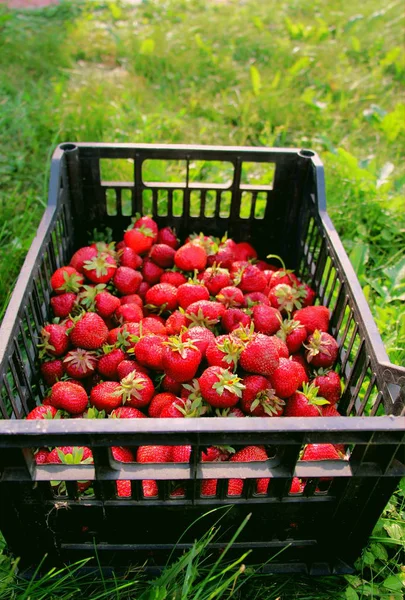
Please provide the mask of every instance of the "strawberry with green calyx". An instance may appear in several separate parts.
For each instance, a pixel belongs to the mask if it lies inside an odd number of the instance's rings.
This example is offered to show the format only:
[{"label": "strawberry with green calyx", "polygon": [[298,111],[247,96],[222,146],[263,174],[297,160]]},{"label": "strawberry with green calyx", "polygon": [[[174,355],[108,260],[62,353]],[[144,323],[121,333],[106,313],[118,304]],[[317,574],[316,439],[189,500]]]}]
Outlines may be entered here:
[{"label": "strawberry with green calyx", "polygon": [[136,408],[128,406],[120,406],[112,411],[109,416],[111,418],[122,419],[131,418],[146,418],[146,415]]},{"label": "strawberry with green calyx", "polygon": [[91,389],[90,396],[90,404],[96,408],[97,410],[104,411],[108,414],[113,410],[121,406],[123,397],[123,391],[120,383],[113,381],[105,381],[96,385]]},{"label": "strawberry with green calyx", "polygon": [[124,239],[125,245],[133,249],[137,254],[142,255],[148,252],[151,248],[156,238],[155,232],[152,229],[152,228],[142,224],[138,227],[135,222],[125,231],[124,235]]},{"label": "strawberry with green calyx", "polygon": [[118,260],[118,249],[114,241],[108,241],[112,239],[110,236],[108,240],[106,239],[93,242],[91,245],[91,247],[96,249],[99,254],[103,253],[111,256],[114,260]]},{"label": "strawberry with green calyx", "polygon": [[48,324],[41,329],[41,342],[38,346],[40,359],[43,359],[47,355],[57,357],[64,355],[69,347],[69,338],[67,334],[66,329],[63,324]]},{"label": "strawberry with green calyx", "polygon": [[107,289],[105,284],[92,284],[90,285],[83,285],[81,291],[77,296],[77,303],[87,311],[95,311],[95,302],[96,296]]},{"label": "strawberry with green calyx", "polygon": [[165,244],[171,247],[176,250],[179,245],[179,241],[176,235],[175,229],[170,227],[164,227],[158,231],[157,243],[161,244]]},{"label": "strawberry with green calyx", "polygon": [[162,268],[171,268],[174,264],[174,258],[176,251],[171,247],[165,244],[156,244],[152,246],[149,256],[152,261],[156,264]]},{"label": "strawberry with green calyx", "polygon": [[161,371],[164,369],[165,344],[168,337],[154,334],[149,334],[140,338],[134,347],[134,354],[137,361],[142,365],[150,369]]},{"label": "strawberry with green calyx", "polygon": [[132,372],[136,371],[144,374],[149,375],[149,370],[145,367],[134,360],[130,360],[126,358],[117,366],[117,371],[118,379],[120,380],[124,378]]},{"label": "strawberry with green calyx", "polygon": [[67,292],[77,294],[80,290],[84,282],[84,276],[71,266],[65,266],[56,270],[51,277],[51,287],[56,294],[63,294]]},{"label": "strawberry with green calyx", "polygon": [[279,365],[279,355],[274,343],[273,339],[265,335],[258,333],[249,341],[247,343],[240,356],[239,364],[245,371],[270,377]]},{"label": "strawberry with green calyx", "polygon": [[232,332],[232,337],[239,340],[245,344],[245,345],[249,342],[255,339],[257,335],[254,330],[254,324],[249,322],[249,325],[240,324],[239,327],[235,328]]},{"label": "strawberry with green calyx", "polygon": [[193,303],[188,306],[186,310],[186,315],[189,322],[189,327],[202,326],[209,328],[211,328],[219,322],[225,313],[225,307],[220,302],[206,301],[202,300]]},{"label": "strawberry with green calyx", "polygon": [[143,228],[147,228],[151,230],[153,234],[153,242],[156,243],[158,236],[158,231],[159,231],[157,223],[153,220],[152,216],[148,215],[141,216],[141,213],[136,213],[133,219],[133,227],[137,229]]},{"label": "strawberry with green calyx", "polygon": [[70,266],[80,273],[85,275],[84,265],[86,261],[91,261],[96,255],[97,257],[98,252],[97,248],[92,246],[87,246],[81,248],[74,253],[72,257],[70,262]]},{"label": "strawberry with green calyx", "polygon": [[245,387],[242,394],[241,405],[244,412],[248,415],[259,417],[269,417],[282,416],[285,403],[281,398],[277,396],[269,380],[261,375],[249,375],[243,378],[243,383]]},{"label": "strawberry with green calyx", "polygon": [[93,457],[90,448],[86,447],[75,447],[67,446],[65,447],[57,447],[52,450],[48,455],[47,464],[94,464]]},{"label": "strawberry with green calyx", "polygon": [[67,353],[63,361],[65,371],[68,376],[74,379],[83,379],[93,374],[97,366],[97,358],[94,352],[82,349],[83,348],[77,348]]},{"label": "strawberry with green calyx", "polygon": [[293,395],[304,382],[303,378],[302,367],[297,363],[289,359],[281,357],[279,360],[279,365],[270,378],[271,384],[274,389],[276,394],[281,398],[287,398]]},{"label": "strawberry with green calyx", "polygon": [[181,285],[177,288],[177,301],[180,307],[185,310],[192,304],[195,302],[202,300],[208,301],[210,296],[208,290],[205,285],[201,282],[195,278],[193,279],[189,279],[188,282]]},{"label": "strawberry with green calyx", "polygon": [[187,279],[184,274],[178,271],[172,270],[168,270],[163,273],[160,278],[160,283],[168,283],[178,288],[185,283],[187,283]]},{"label": "strawberry with green calyx", "polygon": [[215,415],[216,417],[237,418],[245,418],[246,414],[240,409],[234,406],[234,407],[227,408],[223,409],[216,408],[215,411]]},{"label": "strawberry with green calyx", "polygon": [[189,272],[194,270],[201,271],[206,267],[207,261],[207,252],[203,246],[195,242],[189,242],[180,247],[176,252],[174,259],[176,267],[183,271]]},{"label": "strawberry with green calyx", "polygon": [[307,342],[304,346],[306,349],[306,359],[312,366],[325,368],[332,367],[336,361],[338,354],[339,346],[335,339],[329,333],[318,330],[316,330],[308,337]]},{"label": "strawberry with green calyx", "polygon": [[224,305],[227,309],[232,308],[236,308],[244,305],[244,296],[242,290],[234,286],[227,286],[222,288],[220,292],[216,296],[216,300]]},{"label": "strawberry with green calyx", "polygon": [[302,285],[298,287],[303,290],[305,294],[302,299],[302,303],[303,307],[305,307],[313,305],[315,301],[316,297],[316,293],[311,287],[306,284],[302,284]]},{"label": "strawberry with green calyx", "polygon": [[328,400],[331,405],[335,405],[339,402],[342,392],[341,380],[339,376],[336,372],[331,370],[319,369],[316,374],[313,384],[319,389],[319,394],[327,400]]},{"label": "strawberry with green calyx", "polygon": [[215,338],[214,334],[211,330],[201,326],[198,326],[183,330],[180,337],[185,341],[190,340],[200,351],[203,358],[205,358],[206,352],[208,346]]},{"label": "strawberry with green calyx", "polygon": [[163,368],[165,373],[180,383],[189,381],[194,377],[202,359],[201,351],[189,340],[184,342],[180,336],[170,336],[168,340],[164,344],[165,347],[163,355]]},{"label": "strawberry with green calyx", "polygon": [[143,278],[140,272],[130,268],[130,267],[121,266],[116,269],[112,282],[119,294],[124,295],[132,294],[138,292],[141,283]]},{"label": "strawberry with green calyx", "polygon": [[245,327],[249,327],[251,323],[251,317],[243,310],[239,308],[228,308],[222,317],[221,324],[224,330],[228,333],[232,333],[236,329],[237,329],[241,326]]},{"label": "strawberry with green calyx", "polygon": [[143,311],[141,307],[134,303],[130,303],[128,304],[120,304],[117,308],[114,314],[115,321],[122,324],[129,322],[136,323],[140,322],[143,318]]},{"label": "strawberry with green calyx", "polygon": [[93,407],[89,407],[80,415],[76,415],[74,416],[79,417],[87,419],[102,419],[106,418],[106,412],[103,410],[98,410],[97,408]]},{"label": "strawberry with green calyx", "polygon": [[208,267],[203,273],[202,280],[211,295],[215,296],[215,295],[220,293],[223,288],[231,285],[231,280],[230,275],[228,270],[214,263],[212,267]]},{"label": "strawberry with green calyx", "polygon": [[168,335],[175,335],[180,334],[182,330],[186,328],[188,321],[184,312],[183,309],[174,311],[167,319],[166,322],[166,330]]},{"label": "strawberry with green calyx", "polygon": [[29,412],[27,416],[26,415],[26,420],[30,420],[59,419],[63,417],[62,412],[54,407],[49,405],[39,405]]},{"label": "strawberry with green calyx", "polygon": [[[122,326],[114,328],[109,331],[107,339],[107,344],[116,346],[121,348],[125,350],[131,347],[131,340],[129,339],[131,334],[128,330],[128,323]],[[138,333],[139,335],[139,324],[137,324]]]},{"label": "strawberry with green calyx", "polygon": [[280,320],[280,325],[279,329],[276,334],[279,338],[285,342],[288,348],[290,354],[294,354],[300,350],[307,337],[307,332],[305,326],[301,324],[298,320],[290,319]]},{"label": "strawberry with green calyx", "polygon": [[319,305],[321,306],[310,306],[299,309],[293,313],[293,319],[298,321],[305,326],[308,335],[312,334],[316,330],[327,332],[329,328],[330,314],[329,309],[325,306]]},{"label": "strawberry with green calyx", "polygon": [[42,363],[40,367],[41,374],[45,382],[48,386],[52,386],[56,382],[61,380],[64,374],[63,361],[59,359],[55,359]]},{"label": "strawberry with green calyx", "polygon": [[218,366],[211,366],[206,369],[198,379],[203,399],[212,406],[220,408],[225,408],[235,406],[241,397],[244,387],[240,377],[232,373],[228,370]]},{"label": "strawberry with green calyx", "polygon": [[167,311],[171,312],[176,310],[178,302],[177,297],[178,289],[173,285],[166,283],[159,283],[150,288],[146,293],[145,300],[146,298],[146,305],[145,307],[152,311],[159,311],[159,313]]},{"label": "strawberry with green calyx", "polygon": [[51,401],[53,406],[66,411],[72,414],[79,414],[83,412],[87,406],[88,402],[87,392],[77,383],[66,381],[61,381],[53,384],[51,391]]},{"label": "strawberry with green calyx", "polygon": [[143,263],[143,259],[131,248],[127,246],[125,246],[118,251],[118,255],[119,261],[120,266],[124,266],[129,267],[136,270],[141,267]]},{"label": "strawberry with green calyx", "polygon": [[283,416],[297,417],[295,416],[306,417],[319,417],[322,413],[321,407],[330,404],[327,400],[319,396],[318,395],[318,388],[312,384],[303,384],[303,392],[296,391],[287,401],[287,405]]},{"label": "strawberry with green calyx", "polygon": [[[230,462],[250,462],[265,461],[269,459],[265,450],[262,446],[246,446],[246,447],[238,451],[230,457]],[[229,496],[238,496],[242,495],[243,489],[243,479],[229,479],[227,495]],[[266,494],[270,480],[269,478],[256,479],[256,493]]]},{"label": "strawberry with green calyx", "polygon": [[256,331],[270,336],[276,334],[280,328],[281,314],[276,308],[263,304],[259,304],[252,307],[252,320]]},{"label": "strawberry with green calyx", "polygon": [[257,305],[263,305],[270,306],[270,302],[268,296],[263,292],[255,291],[257,292],[251,292],[244,294],[244,298],[243,307],[252,309],[251,308]]},{"label": "strawberry with green calyx", "polygon": [[143,262],[142,268],[141,270],[143,278],[143,283],[147,283],[151,286],[157,284],[160,280],[164,273],[164,269],[155,264],[152,260],[146,258]]},{"label": "strawberry with green calyx", "polygon": [[145,374],[134,371],[120,381],[119,385],[120,389],[116,391],[117,396],[121,398],[124,405],[137,408],[141,408],[149,404],[155,392],[155,389],[152,380]]},{"label": "strawberry with green calyx", "polygon": [[101,284],[109,282],[114,275],[117,268],[117,263],[111,255],[104,253],[100,253],[91,259],[84,262],[83,271],[87,279],[97,284]]},{"label": "strawberry with green calyx", "polygon": [[244,344],[237,338],[230,335],[221,335],[211,341],[208,345],[206,351],[206,357],[208,364],[212,366],[215,365],[235,371],[236,370],[241,353],[244,348]]},{"label": "strawberry with green calyx", "polygon": [[243,267],[238,271],[234,274],[233,278],[234,284],[238,286],[244,293],[255,292],[261,292],[266,288],[267,282],[265,275],[255,265],[249,264]]},{"label": "strawberry with green calyx", "polygon": [[209,410],[209,406],[203,402],[201,396],[191,400],[191,397],[185,398],[176,398],[176,400],[169,405],[165,406],[160,413],[159,418],[196,418],[204,416]]},{"label": "strawberry with green calyx", "polygon": [[88,312],[81,315],[76,319],[74,321],[74,325],[70,331],[69,337],[73,346],[89,350],[96,350],[102,347],[103,344],[106,343],[109,331],[102,318],[95,313]]},{"label": "strawberry with green calyx", "polygon": [[195,233],[190,234],[186,240],[186,244],[190,243],[190,244],[199,246],[205,249],[207,256],[213,256],[217,252],[219,240],[212,236],[208,236],[201,232],[199,234]]},{"label": "strawberry with green calyx", "polygon": [[114,346],[104,345],[102,349],[104,354],[100,356],[98,361],[97,368],[98,373],[104,378],[111,380],[115,380],[119,379],[117,368],[120,363],[125,360],[126,356],[125,352],[119,348],[115,348]]},{"label": "strawberry with green calyx", "polygon": [[305,292],[301,289],[296,288],[284,283],[274,286],[269,293],[269,299],[272,306],[282,312],[289,313],[302,307],[302,300],[305,294]]},{"label": "strawberry with green calyx", "polygon": [[64,318],[68,316],[74,309],[77,301],[77,294],[71,292],[67,292],[62,294],[54,296],[50,299],[50,303],[55,317]]}]

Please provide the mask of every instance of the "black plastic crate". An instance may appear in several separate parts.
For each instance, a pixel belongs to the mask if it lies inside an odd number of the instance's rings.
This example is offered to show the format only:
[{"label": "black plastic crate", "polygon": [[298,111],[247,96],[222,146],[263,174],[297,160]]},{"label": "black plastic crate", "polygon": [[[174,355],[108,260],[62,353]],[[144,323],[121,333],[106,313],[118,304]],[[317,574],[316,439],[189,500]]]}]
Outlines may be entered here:
[{"label": "black plastic crate", "polygon": [[[71,562],[97,552],[103,566],[123,566],[132,563],[162,566],[187,525],[214,507],[234,506],[223,518],[223,533],[212,550],[218,553],[248,513],[253,514],[233,550],[237,554],[250,547],[252,562],[265,562],[284,548],[266,567],[270,571],[315,573],[348,572],[405,470],[405,427],[404,408],[405,368],[391,365],[354,272],[326,210],[323,166],[318,156],[310,150],[287,149],[82,143],[60,145],[53,154],[48,205],[20,275],[1,329],[0,344],[0,499],[0,527],[12,551],[21,556],[25,567],[37,563],[46,551],[50,562]],[[332,309],[331,329],[340,345],[339,365],[345,388],[339,407],[342,418],[307,419],[303,418],[96,420],[27,421],[21,420],[43,398],[44,390],[38,371],[36,343],[41,325],[49,316],[50,276],[57,267],[67,264],[74,250],[87,242],[89,231],[109,226],[117,240],[136,212],[153,214],[159,225],[174,225],[182,238],[194,230],[252,241],[263,258],[270,252],[281,255],[287,264],[316,289],[319,301]],[[192,444],[192,464],[141,465],[116,463],[109,454],[111,445]],[[264,443],[274,448],[274,457],[265,463],[199,463],[200,450],[210,444],[246,445]],[[32,448],[57,445],[84,445],[92,448],[95,466],[35,465]],[[346,461],[303,463],[297,459],[304,443],[339,443],[351,446]],[[145,182],[142,175],[145,161],[167,161],[162,167],[181,173],[180,182]],[[102,181],[99,161],[132,160],[129,181]],[[195,524],[177,547],[176,552],[184,551],[222,512],[216,512]],[[227,480],[230,476],[246,478],[242,498],[226,498]],[[196,181],[192,170],[206,160],[221,181]],[[216,498],[200,497],[200,480],[207,477],[220,479]],[[141,479],[158,479],[159,499],[143,499]],[[132,498],[116,497],[115,480],[132,479]],[[303,495],[288,494],[293,474],[309,479]],[[269,476],[271,481],[266,495],[256,496],[251,478]],[[94,497],[80,497],[76,480],[94,480]],[[170,498],[170,481],[183,480],[186,497]],[[66,480],[67,496],[55,497],[49,481]],[[326,476],[332,479],[326,485],[318,480]]]}]

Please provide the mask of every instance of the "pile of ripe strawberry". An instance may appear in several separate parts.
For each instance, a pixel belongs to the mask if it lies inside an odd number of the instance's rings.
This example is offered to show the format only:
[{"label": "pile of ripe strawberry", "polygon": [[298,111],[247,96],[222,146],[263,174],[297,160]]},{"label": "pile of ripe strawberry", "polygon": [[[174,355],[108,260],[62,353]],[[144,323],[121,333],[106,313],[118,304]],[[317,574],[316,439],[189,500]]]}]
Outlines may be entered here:
[{"label": "pile of ripe strawberry", "polygon": [[[95,243],[77,250],[68,265],[57,269],[51,277],[53,322],[43,327],[40,346],[41,374],[50,391],[41,405],[30,412],[26,419],[57,418],[121,418],[252,417],[297,416],[308,417],[339,416],[336,406],[341,396],[341,379],[333,369],[338,353],[338,343],[328,332],[330,315],[327,306],[314,305],[315,292],[291,271],[258,259],[255,249],[247,242],[237,243],[231,239],[220,240],[202,234],[191,235],[182,246],[169,226],[159,230],[152,218],[145,216],[135,220],[118,244]],[[112,447],[113,459],[123,462],[189,462],[191,446],[144,446],[136,449]],[[201,454],[201,461],[260,461],[269,459],[266,447],[249,446],[236,451],[229,448],[211,447]],[[92,454],[89,448],[58,447],[52,450],[40,449],[36,452],[36,463],[92,463]],[[340,459],[345,448],[323,444],[306,446],[301,460]],[[242,479],[229,479],[227,495],[240,495],[243,487]],[[217,480],[202,480],[202,495],[215,495]],[[156,481],[143,481],[144,496],[154,497],[158,492]],[[117,482],[118,496],[131,496],[130,481]],[[269,479],[257,479],[257,493],[266,493]],[[294,478],[291,493],[301,492],[305,483]],[[184,492],[180,486],[172,492],[177,495]],[[79,484],[80,491],[85,490],[88,482]]]}]

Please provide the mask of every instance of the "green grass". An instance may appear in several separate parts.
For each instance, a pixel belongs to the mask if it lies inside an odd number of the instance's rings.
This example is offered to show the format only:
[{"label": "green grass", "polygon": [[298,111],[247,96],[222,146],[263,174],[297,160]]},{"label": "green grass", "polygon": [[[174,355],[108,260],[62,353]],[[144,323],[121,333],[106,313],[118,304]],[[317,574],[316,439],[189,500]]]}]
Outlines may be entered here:
[{"label": "green grass", "polygon": [[[405,359],[405,312],[401,310],[405,299],[405,166],[403,160],[405,137],[403,3],[397,0],[382,6],[380,1],[302,0],[259,1],[153,0],[135,8],[119,2],[68,3],[32,13],[9,12],[0,4],[0,317],[3,313],[46,202],[49,157],[55,145],[62,141],[155,142],[309,147],[320,153],[326,172],[328,208],[356,270],[392,360],[400,365]],[[389,556],[375,547],[358,563],[359,572],[341,598],[397,598],[396,591],[382,585],[386,578],[399,572],[401,559],[393,557],[405,538],[396,538],[387,521],[375,535],[399,542],[376,542],[390,549]],[[337,598],[349,583],[341,578],[321,582],[295,581],[280,591],[278,581],[260,582],[268,598]],[[2,594],[4,598],[80,597],[75,577],[47,594],[45,584],[32,593],[15,579]],[[403,521],[403,494],[394,498],[386,516],[399,526]],[[248,590],[251,598],[264,598],[256,577]],[[362,588],[372,582],[374,595]],[[116,175],[123,175],[128,165],[124,164]],[[123,590],[109,597],[125,597]],[[151,595],[151,599],[178,597]],[[175,180],[175,168],[167,174]]]}]

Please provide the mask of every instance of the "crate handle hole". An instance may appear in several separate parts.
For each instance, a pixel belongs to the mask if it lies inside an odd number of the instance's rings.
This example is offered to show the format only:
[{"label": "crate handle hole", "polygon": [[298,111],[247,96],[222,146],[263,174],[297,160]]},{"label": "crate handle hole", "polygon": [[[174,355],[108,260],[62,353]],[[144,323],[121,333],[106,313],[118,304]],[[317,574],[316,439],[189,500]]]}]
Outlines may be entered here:
[{"label": "crate handle hole", "polygon": [[299,153],[300,156],[307,158],[311,158],[315,156],[315,152],[311,150],[305,149],[301,149]]},{"label": "crate handle hole", "polygon": [[76,150],[77,146],[75,144],[71,143],[65,143],[60,145],[60,149],[66,152],[70,152]]}]

